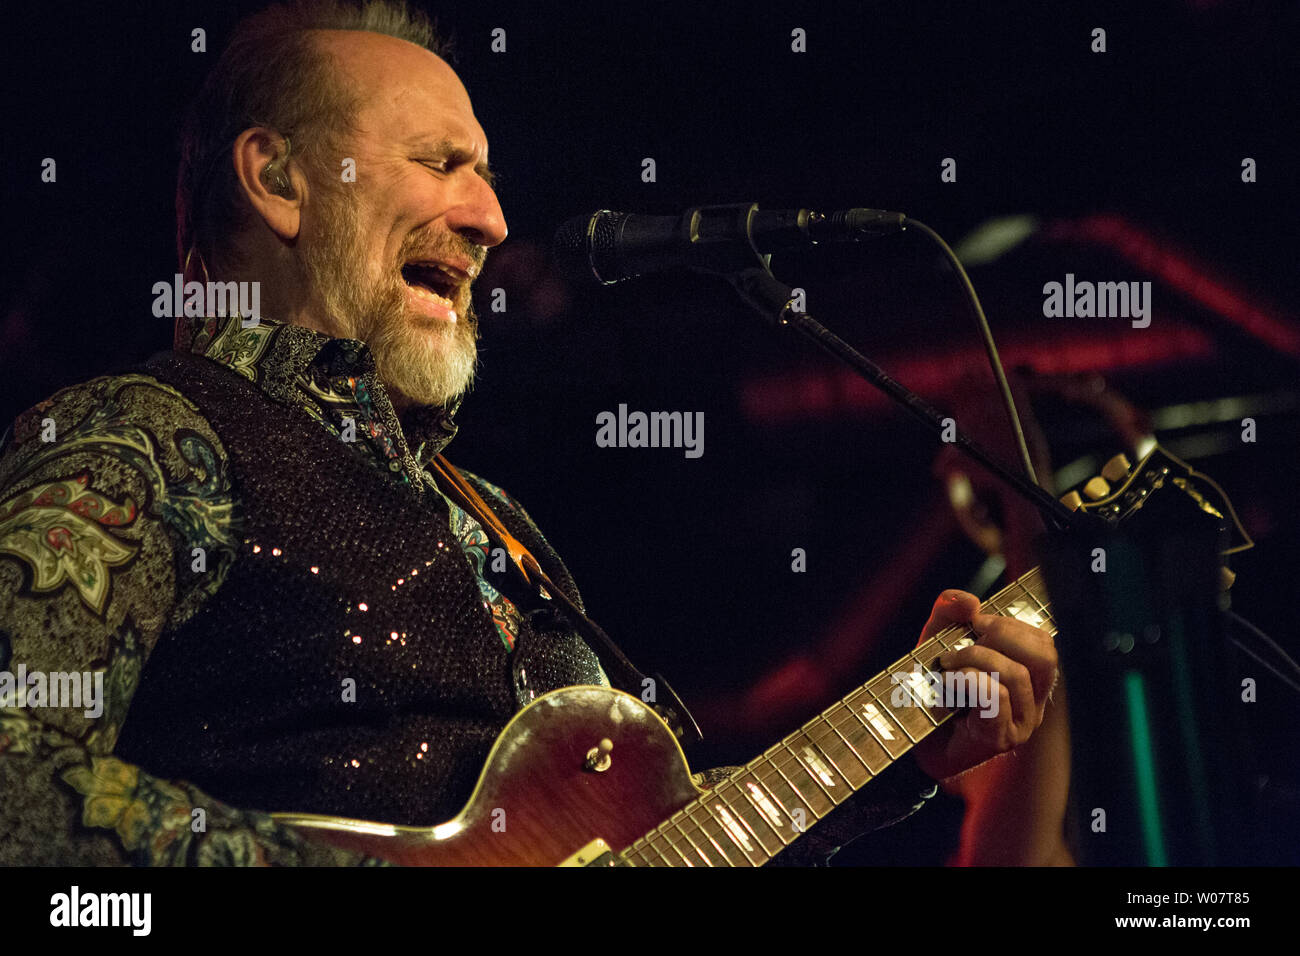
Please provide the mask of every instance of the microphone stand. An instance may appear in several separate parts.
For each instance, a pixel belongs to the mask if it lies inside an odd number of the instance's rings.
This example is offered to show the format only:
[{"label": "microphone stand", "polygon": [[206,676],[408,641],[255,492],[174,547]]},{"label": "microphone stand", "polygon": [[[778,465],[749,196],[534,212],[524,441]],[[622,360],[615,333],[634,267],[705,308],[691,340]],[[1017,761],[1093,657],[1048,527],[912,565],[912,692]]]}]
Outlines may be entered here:
[{"label": "microphone stand", "polygon": [[[944,417],[914,392],[889,376],[886,372],[824,326],[811,315],[790,309],[794,291],[775,278],[755,247],[753,254],[759,261],[732,271],[723,271],[714,267],[694,269],[719,275],[727,281],[744,301],[775,327],[791,328],[852,369],[861,377],[888,396],[943,440],[954,445],[969,457],[978,462],[1038,509],[1051,529],[1065,531],[1101,523],[1097,517],[1071,511],[1044,489],[1002,465],[981,445],[958,428],[952,419]],[[950,440],[943,438],[945,432],[953,436]],[[737,258],[748,259],[742,252]]]},{"label": "microphone stand", "polygon": [[[1109,838],[1090,840],[1075,852],[1082,863],[1096,865],[1212,865],[1249,860],[1252,840],[1246,827],[1252,795],[1244,793],[1247,776],[1228,742],[1215,740],[1234,715],[1206,703],[1224,699],[1217,681],[1224,672],[1222,622],[1214,603],[1220,546],[1214,535],[1191,532],[1192,522],[1172,522],[1164,534],[1146,536],[1110,526],[1100,515],[1068,509],[1044,489],[1000,464],[990,453],[902,384],[807,314],[792,309],[793,290],[775,278],[750,235],[749,247],[706,243],[691,269],[723,277],[746,303],[774,327],[792,329],[847,366],[1028,501],[1042,514],[1051,533],[1045,544],[1045,567],[1056,620],[1067,640],[1059,642],[1061,664],[1079,688],[1070,697],[1073,776],[1071,805],[1081,833],[1097,833],[1096,807],[1110,810]],[[1092,562],[1099,553],[1112,555],[1118,574],[1098,573]],[[1154,636],[1134,653],[1131,632]],[[1102,740],[1128,751],[1129,760],[1117,760],[1113,747],[1097,747]],[[709,212],[723,217],[730,212],[722,206]]]}]

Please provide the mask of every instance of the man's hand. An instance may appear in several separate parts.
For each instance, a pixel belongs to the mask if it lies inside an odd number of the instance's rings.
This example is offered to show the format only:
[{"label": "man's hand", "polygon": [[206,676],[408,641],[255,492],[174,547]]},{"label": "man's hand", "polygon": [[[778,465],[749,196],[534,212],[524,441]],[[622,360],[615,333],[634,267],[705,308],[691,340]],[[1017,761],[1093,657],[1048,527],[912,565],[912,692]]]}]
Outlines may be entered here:
[{"label": "man's hand", "polygon": [[1048,696],[1056,680],[1058,657],[1051,634],[1014,618],[980,613],[980,602],[973,594],[951,589],[940,595],[920,637],[921,643],[953,624],[967,624],[974,630],[978,643],[943,655],[938,661],[944,670],[975,675],[977,681],[987,681],[996,676],[997,708],[995,717],[974,709],[949,721],[914,747],[918,766],[937,781],[952,777],[1025,743],[1042,722]]}]

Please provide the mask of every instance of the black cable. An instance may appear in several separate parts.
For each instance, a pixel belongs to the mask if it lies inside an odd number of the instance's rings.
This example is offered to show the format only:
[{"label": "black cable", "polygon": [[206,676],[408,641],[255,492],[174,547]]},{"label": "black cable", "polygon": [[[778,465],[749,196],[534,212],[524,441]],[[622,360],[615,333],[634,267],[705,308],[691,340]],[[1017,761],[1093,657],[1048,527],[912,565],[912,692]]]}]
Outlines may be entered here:
[{"label": "black cable", "polygon": [[1039,485],[1018,414],[987,319],[972,283],[960,261],[951,248],[940,235],[921,221],[907,217],[904,226],[914,226],[933,240],[942,250],[954,268],[973,308],[980,333],[995,378],[1004,403],[1026,475],[1032,483]]},{"label": "black cable", "polygon": [[[1286,651],[1257,627],[1233,611],[1229,610],[1225,612],[1227,616],[1273,650],[1296,674],[1300,677],[1300,665],[1289,656]],[[1300,683],[1296,683],[1273,667],[1270,663],[1256,654],[1235,638],[1229,637],[1232,642],[1289,686],[1300,693]]]}]

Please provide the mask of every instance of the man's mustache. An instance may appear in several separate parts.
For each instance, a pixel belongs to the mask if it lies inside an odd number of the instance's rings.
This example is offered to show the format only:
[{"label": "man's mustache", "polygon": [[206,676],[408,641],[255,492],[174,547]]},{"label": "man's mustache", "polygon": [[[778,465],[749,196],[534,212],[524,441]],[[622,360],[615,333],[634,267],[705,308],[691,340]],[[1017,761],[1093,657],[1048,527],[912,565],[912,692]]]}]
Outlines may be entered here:
[{"label": "man's mustache", "polygon": [[442,236],[431,238],[426,242],[413,241],[401,251],[399,266],[416,259],[467,259],[472,265],[472,273],[476,276],[480,274],[488,253],[488,249],[460,236]]}]

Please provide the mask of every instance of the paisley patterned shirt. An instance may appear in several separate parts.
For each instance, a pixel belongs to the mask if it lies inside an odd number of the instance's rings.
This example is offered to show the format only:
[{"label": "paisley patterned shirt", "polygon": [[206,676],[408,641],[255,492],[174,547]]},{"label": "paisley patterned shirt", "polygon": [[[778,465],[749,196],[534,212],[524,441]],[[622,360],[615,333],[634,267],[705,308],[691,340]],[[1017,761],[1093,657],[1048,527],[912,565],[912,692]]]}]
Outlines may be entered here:
[{"label": "paisley patterned shirt", "polygon": [[[353,855],[305,842],[263,814],[233,809],[183,783],[162,781],[112,756],[141,669],[159,635],[184,623],[221,586],[236,550],[238,510],[225,474],[221,440],[185,395],[147,375],[105,376],[63,390],[18,417],[0,448],[0,863],[152,864],[362,862]],[[441,495],[426,465],[455,437],[454,407],[416,409],[403,427],[376,376],[373,360],[364,344],[265,319],[247,329],[236,317],[182,320],[173,346],[223,363],[280,402],[296,404],[395,481]],[[452,528],[472,568],[501,642],[512,649],[520,628],[521,613],[498,587],[506,568],[479,522],[449,501]],[[479,479],[495,496],[495,508],[524,510],[502,490]],[[54,692],[75,690],[86,698],[61,707]],[[64,681],[61,689],[24,679],[36,673]],[[204,574],[192,574],[195,561],[206,565]]]},{"label": "paisley patterned shirt", "polygon": [[[60,391],[18,417],[0,445],[0,864],[165,865],[226,864],[369,864],[378,862],[314,843],[275,823],[267,813],[230,807],[186,782],[161,780],[113,755],[141,671],[160,636],[183,625],[221,586],[238,550],[239,504],[227,479],[222,441],[189,398],[151,376],[133,373],[101,377]],[[257,385],[273,401],[301,408],[380,470],[421,493],[440,493],[427,466],[455,436],[455,406],[416,408],[399,422],[364,344],[265,319],[246,329],[237,317],[178,321],[174,349],[206,356]],[[514,649],[522,614],[500,589],[507,568],[477,521],[449,501],[452,528],[477,578],[482,598],[505,648]],[[880,813],[897,818],[920,805],[914,780],[907,781],[902,803],[874,805]],[[496,500],[490,504],[528,516],[506,492],[478,479]],[[878,815],[844,829],[845,839],[887,822]],[[706,786],[726,773],[696,778]]]}]

